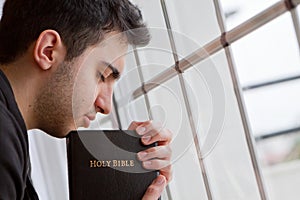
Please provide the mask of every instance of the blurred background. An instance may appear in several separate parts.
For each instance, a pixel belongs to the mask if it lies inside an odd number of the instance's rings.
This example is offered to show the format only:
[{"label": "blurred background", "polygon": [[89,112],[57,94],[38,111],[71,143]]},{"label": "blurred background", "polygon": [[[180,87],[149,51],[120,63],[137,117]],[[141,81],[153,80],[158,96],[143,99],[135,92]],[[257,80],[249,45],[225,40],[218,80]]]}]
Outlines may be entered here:
[{"label": "blurred background", "polygon": [[[89,129],[126,129],[133,120],[147,120],[151,119],[163,122],[163,125],[174,132],[174,138],[172,142],[173,152],[174,178],[162,196],[163,200],[199,199],[244,200],[270,199],[275,200],[295,200],[300,198],[300,124],[300,50],[300,16],[299,1],[257,0],[132,0],[140,8],[152,34],[152,40],[148,47],[140,48],[131,47],[127,56],[126,69],[124,75],[116,86],[114,97],[114,112],[107,116],[99,115]],[[68,199],[68,186],[66,148],[65,140],[53,138],[37,130],[31,130],[30,135],[30,147],[33,181],[42,200]],[[155,84],[155,88],[147,87],[145,93],[141,92],[143,85]],[[184,60],[188,61],[192,65],[184,65]],[[179,62],[180,70],[174,70]]]}]

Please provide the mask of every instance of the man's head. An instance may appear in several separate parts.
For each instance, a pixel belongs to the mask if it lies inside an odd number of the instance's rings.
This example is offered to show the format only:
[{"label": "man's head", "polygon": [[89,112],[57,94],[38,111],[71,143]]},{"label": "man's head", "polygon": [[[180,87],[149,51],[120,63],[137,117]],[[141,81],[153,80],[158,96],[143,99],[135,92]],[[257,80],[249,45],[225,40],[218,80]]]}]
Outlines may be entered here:
[{"label": "man's head", "polygon": [[[64,137],[68,131],[79,126],[89,126],[89,120],[94,118],[97,111],[106,114],[110,113],[113,85],[119,73],[122,73],[124,65],[124,54],[126,53],[128,44],[145,45],[150,41],[149,33],[144,24],[139,10],[127,0],[54,0],[50,1],[40,0],[6,0],[0,25],[0,65],[5,66],[8,71],[10,67],[21,74],[25,68],[28,72],[27,77],[19,75],[18,79],[23,79],[23,83],[27,81],[34,84],[26,91],[35,99],[22,99],[23,94],[16,94],[18,105],[22,104],[21,110],[28,128],[39,128],[56,137]],[[14,91],[21,91],[20,84],[18,86],[17,74],[10,73],[10,78],[15,80],[13,85]]]},{"label": "man's head", "polygon": [[[67,54],[66,59],[69,60],[80,55],[87,47],[95,44],[102,40],[105,34],[113,30],[121,32],[126,31],[128,42],[132,44],[141,45],[147,44],[149,40],[149,35],[146,29],[136,29],[146,27],[143,23],[141,14],[138,8],[133,5],[127,0],[53,0],[49,1],[43,0],[6,0],[3,9],[3,14],[0,25],[0,64],[6,64],[14,61],[17,57],[22,55],[27,49],[39,36],[43,30],[50,29],[57,31],[67,49]],[[127,31],[133,29],[140,31]]]}]

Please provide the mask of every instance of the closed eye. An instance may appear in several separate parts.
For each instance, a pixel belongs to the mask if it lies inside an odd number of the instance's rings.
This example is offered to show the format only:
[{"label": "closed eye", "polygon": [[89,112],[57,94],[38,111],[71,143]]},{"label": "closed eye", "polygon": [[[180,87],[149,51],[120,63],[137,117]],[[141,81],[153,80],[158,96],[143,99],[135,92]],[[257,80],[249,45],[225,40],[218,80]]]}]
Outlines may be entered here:
[{"label": "closed eye", "polygon": [[112,70],[112,74],[111,74],[115,80],[118,80],[120,77],[120,72],[114,67],[110,64],[107,66]]},{"label": "closed eye", "polygon": [[112,78],[113,80],[117,80],[119,79],[121,75],[118,69],[111,64],[107,62],[103,61],[102,60],[102,65],[103,63],[106,67],[107,66],[105,70],[102,72],[99,71],[98,74],[98,78],[101,79],[102,82],[105,82],[105,79]]},{"label": "closed eye", "polygon": [[100,72],[98,72],[98,78],[101,79],[102,82],[105,82],[105,78],[103,74]]}]

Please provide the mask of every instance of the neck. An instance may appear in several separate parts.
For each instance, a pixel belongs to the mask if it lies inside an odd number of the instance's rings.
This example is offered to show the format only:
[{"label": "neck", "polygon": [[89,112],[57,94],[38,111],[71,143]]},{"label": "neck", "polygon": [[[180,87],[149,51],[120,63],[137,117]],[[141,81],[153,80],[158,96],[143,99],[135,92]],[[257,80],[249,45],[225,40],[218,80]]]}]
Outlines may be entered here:
[{"label": "neck", "polygon": [[36,79],[36,75],[35,77],[33,72],[32,74],[32,69],[29,69],[28,64],[26,67],[26,62],[24,62],[24,64],[15,63],[4,66],[0,66],[0,68],[4,73],[8,79],[12,88],[17,104],[24,120],[26,125],[27,129],[31,129],[35,128],[35,126],[33,118],[33,107],[34,103],[37,93],[38,90],[39,92],[39,85]]}]

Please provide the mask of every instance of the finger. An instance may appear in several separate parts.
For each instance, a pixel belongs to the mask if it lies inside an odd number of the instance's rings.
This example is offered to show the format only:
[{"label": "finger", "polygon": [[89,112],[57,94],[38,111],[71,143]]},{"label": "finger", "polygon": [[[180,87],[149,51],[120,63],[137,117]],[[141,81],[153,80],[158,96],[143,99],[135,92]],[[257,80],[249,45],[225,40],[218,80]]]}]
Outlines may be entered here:
[{"label": "finger", "polygon": [[139,160],[142,161],[151,160],[149,159],[157,158],[162,159],[169,160],[171,159],[172,151],[170,147],[171,146],[156,146],[158,147],[153,147],[148,149],[144,151],[142,151],[137,154]]},{"label": "finger", "polygon": [[150,144],[156,142],[161,142],[168,143],[170,142],[172,137],[172,133],[170,130],[166,129],[165,130],[159,122],[149,121],[148,121],[144,123],[139,125],[136,129],[137,133],[142,136],[142,140],[145,145]]},{"label": "finger", "polygon": [[169,144],[171,142],[172,136],[172,132],[169,130],[162,127],[161,123],[153,121],[149,120],[151,121],[139,122],[137,122],[135,121],[130,124],[129,129],[130,130],[136,130],[139,135],[143,136],[142,138],[142,142],[146,145],[153,144],[151,143],[158,142],[159,145]]},{"label": "finger", "polygon": [[150,120],[151,121],[146,121],[140,124],[139,125],[136,129],[136,130],[139,135],[144,135],[146,134],[151,135],[155,135],[155,133],[156,133],[163,129],[161,124],[158,122],[157,122]]},{"label": "finger", "polygon": [[159,132],[155,132],[155,134],[150,135],[150,138],[148,134],[147,134],[142,137],[142,142],[146,145],[153,144],[151,143],[158,142],[158,145],[166,145],[170,143],[172,139],[172,133],[170,130],[166,129],[163,129]]},{"label": "finger", "polygon": [[166,167],[159,170],[161,171],[159,171],[160,175],[166,176],[165,177],[167,181],[168,184],[172,179],[173,177],[173,173],[172,166],[170,165]]},{"label": "finger", "polygon": [[163,191],[166,184],[166,180],[164,176],[160,175],[152,182],[152,183],[148,188],[142,199],[143,200],[157,200],[161,195],[161,194]]},{"label": "finger", "polygon": [[159,124],[158,123],[154,123],[150,120],[149,121],[139,122],[135,121],[131,122],[130,127],[129,125],[128,130],[136,130],[136,132],[140,135],[145,135],[143,134],[149,133],[149,129],[150,131],[154,128],[151,128],[151,126],[156,126],[156,124],[159,126]]},{"label": "finger", "polygon": [[152,159],[154,160],[149,160],[142,162],[142,165],[145,169],[150,170],[159,170],[164,168],[170,165],[170,161],[169,160],[157,159]]},{"label": "finger", "polygon": [[135,121],[131,122],[131,123],[128,128],[128,130],[136,130],[136,128],[144,123],[145,122],[140,122]]}]

